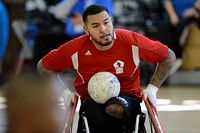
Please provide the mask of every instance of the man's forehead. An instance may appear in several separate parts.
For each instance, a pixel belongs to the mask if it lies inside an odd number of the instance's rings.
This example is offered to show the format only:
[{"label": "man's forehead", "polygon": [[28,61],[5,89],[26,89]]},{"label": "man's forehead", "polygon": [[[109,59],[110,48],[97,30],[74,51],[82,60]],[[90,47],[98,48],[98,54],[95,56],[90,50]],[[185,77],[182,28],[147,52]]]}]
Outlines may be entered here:
[{"label": "man's forehead", "polygon": [[102,22],[109,19],[110,18],[109,14],[105,11],[99,13],[98,14],[90,15],[87,16],[87,19],[89,23],[97,23]]}]

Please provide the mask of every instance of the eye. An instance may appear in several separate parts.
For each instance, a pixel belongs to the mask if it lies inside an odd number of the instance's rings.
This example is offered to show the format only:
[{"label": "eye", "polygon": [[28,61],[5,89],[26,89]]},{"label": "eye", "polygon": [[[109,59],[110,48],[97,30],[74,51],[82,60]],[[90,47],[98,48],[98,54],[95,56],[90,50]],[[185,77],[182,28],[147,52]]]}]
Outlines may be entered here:
[{"label": "eye", "polygon": [[104,22],[104,25],[108,25],[109,23],[109,21]]},{"label": "eye", "polygon": [[95,25],[91,28],[97,28],[98,26],[99,25]]}]

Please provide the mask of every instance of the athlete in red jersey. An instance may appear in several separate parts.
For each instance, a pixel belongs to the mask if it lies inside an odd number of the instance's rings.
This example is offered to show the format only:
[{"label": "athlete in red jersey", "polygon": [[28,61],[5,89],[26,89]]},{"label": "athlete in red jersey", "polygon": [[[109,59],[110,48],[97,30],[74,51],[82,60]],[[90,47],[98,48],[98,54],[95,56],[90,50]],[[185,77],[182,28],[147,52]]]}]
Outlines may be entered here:
[{"label": "athlete in red jersey", "polygon": [[[48,53],[38,64],[38,70],[41,74],[44,73],[61,72],[72,67],[77,70],[77,77],[74,84],[76,90],[81,97],[82,101],[81,111],[85,112],[88,119],[91,132],[111,132],[120,133],[124,131],[129,133],[134,131],[134,126],[135,116],[141,112],[140,104],[142,95],[142,90],[140,87],[140,79],[139,74],[140,72],[139,61],[146,61],[152,63],[158,63],[156,71],[148,87],[143,91],[144,97],[148,96],[156,108],[156,92],[166,78],[175,60],[175,54],[166,46],[157,41],[152,41],[144,36],[129,30],[119,29],[113,29],[113,25],[108,11],[105,7],[98,5],[92,5],[87,8],[83,14],[84,28],[87,34],[73,40],[64,44],[58,48]],[[121,87],[120,96],[109,100],[105,103],[105,107],[91,100],[87,90],[88,82],[93,75],[101,71],[107,71],[116,75],[120,82]],[[106,123],[112,119],[114,124],[117,120],[122,125],[118,126]],[[99,115],[96,115],[92,112],[95,112]],[[102,112],[106,111],[106,115]],[[101,128],[106,127],[108,128]]]},{"label": "athlete in red jersey", "polygon": [[96,73],[102,71],[107,71],[111,72],[117,76],[121,84],[121,93],[129,95],[135,97],[141,98],[141,94],[142,90],[140,89],[139,66],[139,61],[142,60],[150,62],[155,63],[163,61],[166,57],[168,52],[168,48],[164,45],[158,42],[152,41],[145,37],[134,32],[126,30],[117,29],[114,33],[115,37],[113,46],[110,49],[103,51],[96,49],[89,35],[84,35],[69,42],[63,45],[57,49],[52,51],[42,59],[42,63],[46,69],[58,72],[60,72],[72,67],[77,70],[78,74],[74,84],[77,91],[80,95],[82,99],[90,99],[89,95],[87,91],[87,85],[90,78]]}]

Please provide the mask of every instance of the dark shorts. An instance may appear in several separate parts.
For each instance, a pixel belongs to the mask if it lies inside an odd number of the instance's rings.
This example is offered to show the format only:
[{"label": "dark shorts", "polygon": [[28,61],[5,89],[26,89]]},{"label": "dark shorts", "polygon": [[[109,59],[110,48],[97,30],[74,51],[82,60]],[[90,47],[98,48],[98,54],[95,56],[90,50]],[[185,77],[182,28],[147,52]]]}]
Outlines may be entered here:
[{"label": "dark shorts", "polygon": [[[80,116],[84,114],[86,117],[88,121],[90,132],[93,133],[131,133],[134,131],[135,125],[136,116],[141,113],[141,109],[140,105],[141,101],[137,100],[139,99],[129,97],[125,95],[121,95],[118,97],[112,98],[108,100],[105,104],[99,104],[95,102],[92,100],[86,101],[82,101],[81,107],[80,110]],[[117,104],[115,103],[120,104],[124,107],[125,111],[125,117],[123,120],[119,119],[117,119],[107,114],[105,110],[106,106],[113,104]],[[77,133],[84,133],[81,131],[84,127],[82,117],[80,117],[79,122],[79,132]]]}]

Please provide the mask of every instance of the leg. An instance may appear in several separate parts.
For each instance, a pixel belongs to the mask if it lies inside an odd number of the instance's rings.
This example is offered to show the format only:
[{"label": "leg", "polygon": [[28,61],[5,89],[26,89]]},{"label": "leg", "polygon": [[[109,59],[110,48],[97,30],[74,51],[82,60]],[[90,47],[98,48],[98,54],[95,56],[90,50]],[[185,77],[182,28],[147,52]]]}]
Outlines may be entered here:
[{"label": "leg", "polygon": [[[87,118],[90,130],[91,133],[110,133],[112,132],[117,133],[121,133],[125,132],[127,133],[131,133],[134,131],[135,127],[135,122],[137,114],[141,114],[140,101],[135,98],[128,97],[123,95],[118,97],[112,98],[105,103],[105,105],[103,104],[99,104],[93,101],[82,102],[80,111],[80,115],[84,112]],[[82,121],[80,117],[79,124],[79,133],[84,133],[82,132],[81,131],[81,126],[84,127],[84,125],[82,125]]]},{"label": "leg", "polygon": [[130,133],[134,131],[135,127],[135,122],[137,114],[140,114],[141,112],[140,101],[135,98],[133,98],[123,95],[118,96],[120,97],[115,97],[108,100],[105,105],[106,107],[106,113],[111,116],[117,119],[119,119],[123,120],[124,131],[127,133]]},{"label": "leg", "polygon": [[122,105],[118,104],[110,104],[112,105],[108,105],[106,108],[106,113],[107,113],[113,117],[119,119],[124,119],[125,113],[124,107]]},{"label": "leg", "polygon": [[[89,127],[90,132],[93,133],[121,133],[123,132],[122,128],[123,124],[123,120],[119,119],[117,119],[107,114],[105,110],[105,105],[103,104],[99,104],[91,100],[92,101],[82,102],[80,110],[80,116],[84,113],[88,121]],[[81,116],[79,120],[78,133],[84,133],[85,129],[84,130],[85,126],[83,124],[83,120]]]}]

